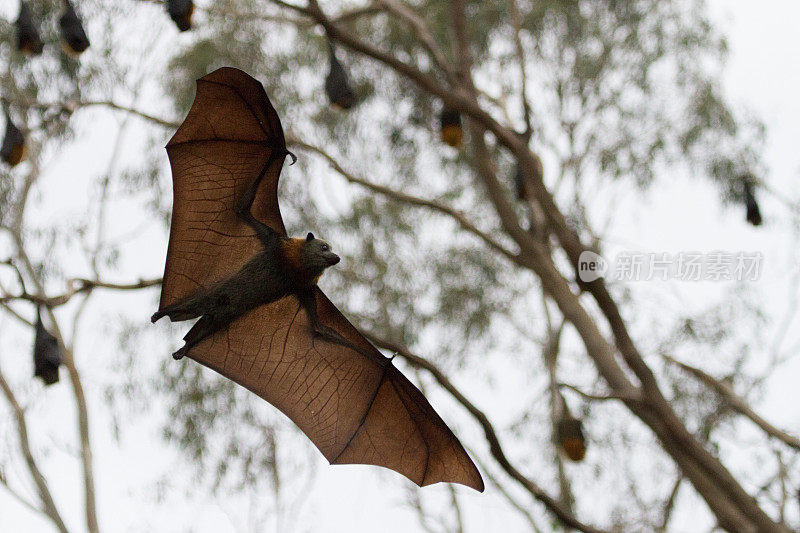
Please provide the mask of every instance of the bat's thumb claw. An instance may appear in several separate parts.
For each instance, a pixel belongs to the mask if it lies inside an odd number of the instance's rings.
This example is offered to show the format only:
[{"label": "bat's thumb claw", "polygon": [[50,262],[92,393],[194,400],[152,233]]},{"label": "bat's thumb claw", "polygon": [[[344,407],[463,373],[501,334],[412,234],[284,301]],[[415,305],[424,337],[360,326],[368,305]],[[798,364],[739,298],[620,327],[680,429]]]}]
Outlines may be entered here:
[{"label": "bat's thumb claw", "polygon": [[163,315],[159,313],[161,312],[157,312],[153,314],[150,319],[151,321],[151,323],[155,323],[158,319],[159,320]]},{"label": "bat's thumb claw", "polygon": [[297,156],[292,152],[288,150],[286,150],[286,154],[289,155],[292,160],[290,164],[291,165],[295,164],[297,160]]}]

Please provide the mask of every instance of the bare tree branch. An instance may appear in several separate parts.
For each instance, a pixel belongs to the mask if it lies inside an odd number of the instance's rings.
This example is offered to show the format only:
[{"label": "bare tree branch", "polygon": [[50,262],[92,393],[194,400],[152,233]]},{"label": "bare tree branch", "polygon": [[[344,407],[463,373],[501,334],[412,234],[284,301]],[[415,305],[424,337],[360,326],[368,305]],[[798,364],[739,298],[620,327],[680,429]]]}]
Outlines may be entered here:
[{"label": "bare tree branch", "polygon": [[43,508],[42,511],[46,514],[61,533],[68,533],[67,529],[53,499],[46,480],[38,466],[31,450],[25,414],[7,382],[1,370],[0,372],[0,388],[15,417],[20,448],[24,457],[26,465],[37,488]]},{"label": "bare tree branch", "polygon": [[489,445],[491,454],[503,470],[516,481],[536,499],[543,503],[548,510],[566,526],[576,529],[585,533],[599,533],[600,530],[581,522],[564,508],[558,501],[550,496],[534,482],[525,476],[510,463],[503,450],[497,434],[487,416],[473,404],[454,386],[440,369],[427,360],[409,351],[405,346],[389,341],[369,332],[365,332],[366,336],[378,346],[397,354],[416,368],[424,369],[431,374],[438,383],[466,409],[481,426]]},{"label": "bare tree branch", "polygon": [[67,281],[68,288],[64,293],[54,296],[44,296],[32,294],[26,292],[16,295],[9,295],[0,297],[0,303],[5,303],[13,301],[24,300],[39,305],[52,308],[66,304],[73,297],[79,294],[83,294],[90,293],[94,290],[99,288],[113,290],[129,291],[161,285],[162,278],[144,279],[130,283],[113,283],[96,280],[91,280],[80,278],[72,278]]},{"label": "bare tree branch", "polygon": [[455,78],[455,73],[441,49],[436,43],[434,38],[423,19],[412,9],[401,2],[396,0],[377,0],[379,4],[386,8],[391,13],[406,21],[412,28],[416,37],[427,51],[436,64],[444,73],[449,80],[453,81]]},{"label": "bare tree branch", "polygon": [[655,530],[659,533],[667,532],[667,528],[673,512],[679,491],[681,485],[683,481],[683,476],[679,476],[674,485],[663,507],[661,525]]},{"label": "bare tree branch", "polygon": [[325,159],[333,169],[348,181],[357,184],[394,200],[420,207],[424,207],[448,216],[453,219],[466,231],[480,238],[487,246],[514,262],[518,262],[516,255],[506,248],[487,233],[479,229],[468,220],[466,216],[452,208],[440,203],[400,192],[368,181],[358,177],[344,169],[336,159],[320,147],[301,141],[293,137],[287,137],[287,144],[316,153]]},{"label": "bare tree branch", "polygon": [[530,512],[521,503],[517,501],[499,481],[488,467],[473,450],[469,450],[471,455],[480,468],[482,473],[489,481],[501,494],[511,506],[519,512],[530,526],[533,533],[541,533],[542,530],[536,522]]},{"label": "bare tree branch", "polygon": [[117,103],[111,100],[78,100],[67,102],[49,102],[49,103],[26,100],[10,99],[6,97],[0,96],[0,102],[16,107],[25,108],[31,108],[43,110],[52,110],[58,113],[72,114],[80,108],[103,107],[132,114],[147,120],[165,128],[177,128],[181,123],[161,118],[134,108]]},{"label": "bare tree branch", "polygon": [[800,451],[800,439],[772,425],[755,412],[749,405],[747,401],[736,393],[730,383],[717,379],[700,369],[677,360],[662,353],[663,358],[670,363],[682,369],[713,390],[729,405],[736,411],[750,420],[768,435],[799,451]]},{"label": "bare tree branch", "polygon": [[526,61],[524,49],[521,39],[522,19],[516,0],[508,0],[511,16],[512,26],[517,57],[519,65],[521,81],[521,85],[520,89],[525,127],[524,137],[529,138],[533,132],[530,107],[527,98],[527,82]]},{"label": "bare tree branch", "polygon": [[565,388],[575,392],[584,398],[591,401],[608,401],[639,402],[643,401],[641,395],[637,394],[628,395],[624,394],[610,393],[603,394],[591,393],[584,391],[573,385],[561,382],[557,385],[561,388]]}]

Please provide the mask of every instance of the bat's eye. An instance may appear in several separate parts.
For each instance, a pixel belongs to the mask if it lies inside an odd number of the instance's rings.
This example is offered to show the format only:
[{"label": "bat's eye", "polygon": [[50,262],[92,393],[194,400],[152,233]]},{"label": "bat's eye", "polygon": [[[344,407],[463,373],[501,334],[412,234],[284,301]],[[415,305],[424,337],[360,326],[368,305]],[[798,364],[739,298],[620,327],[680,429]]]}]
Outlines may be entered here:
[{"label": "bat's eye", "polygon": [[324,252],[326,252],[330,250],[330,246],[326,244],[325,244],[321,246],[321,250]]}]

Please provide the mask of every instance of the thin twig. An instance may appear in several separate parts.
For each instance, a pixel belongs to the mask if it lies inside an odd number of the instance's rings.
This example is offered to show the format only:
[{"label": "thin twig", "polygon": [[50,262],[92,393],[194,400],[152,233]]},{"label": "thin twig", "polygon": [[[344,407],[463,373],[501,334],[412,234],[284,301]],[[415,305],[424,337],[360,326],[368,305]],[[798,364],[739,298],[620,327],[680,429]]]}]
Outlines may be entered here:
[{"label": "thin twig", "polygon": [[0,96],[0,102],[6,103],[13,106],[23,108],[30,108],[44,110],[56,110],[63,113],[72,114],[80,108],[103,107],[132,114],[166,128],[175,128],[181,124],[178,122],[164,119],[132,107],[116,103],[112,100],[78,100],[66,102],[41,102],[30,100],[10,99],[6,97]]},{"label": "thin twig", "polygon": [[467,448],[470,454],[480,468],[482,473],[489,481],[504,497],[512,507],[518,511],[528,523],[534,533],[541,533],[542,530],[536,522],[529,510],[516,500],[496,477],[488,466],[480,458],[473,449]]},{"label": "thin twig", "polygon": [[4,474],[0,471],[0,483],[10,495],[14,498],[21,504],[33,512],[44,515],[45,517],[49,518],[46,512],[42,509],[38,507],[32,502],[31,502],[10,485],[9,481]]},{"label": "thin twig", "polygon": [[360,178],[343,168],[337,160],[323,149],[291,137],[287,137],[287,144],[316,153],[325,159],[333,169],[348,181],[398,201],[421,207],[427,208],[448,216],[453,219],[466,231],[478,237],[492,249],[516,263],[517,259],[516,255],[501,244],[487,233],[479,229],[467,219],[465,215],[450,207],[434,201],[414,196],[379,185]]},{"label": "thin twig", "polygon": [[560,388],[565,388],[575,392],[587,400],[596,401],[611,401],[638,402],[642,401],[642,397],[639,395],[611,393],[602,394],[586,392],[575,386],[563,382],[558,384]]},{"label": "thin twig", "polygon": [[526,62],[523,44],[521,40],[522,18],[516,0],[508,0],[511,16],[515,47],[520,71],[521,81],[521,97],[525,127],[524,138],[529,139],[533,131],[532,127],[530,107],[527,98],[527,83]]},{"label": "thin twig", "polygon": [[736,393],[729,383],[717,379],[700,369],[679,361],[665,354],[661,354],[663,358],[670,363],[677,366],[687,372],[713,390],[724,399],[727,404],[742,415],[749,419],[757,426],[768,435],[795,449],[800,451],[800,439],[772,425],[755,412],[749,405],[747,401]]},{"label": "thin twig", "polygon": [[74,295],[89,293],[98,288],[113,290],[121,290],[125,291],[136,290],[156,286],[161,284],[163,278],[144,279],[131,283],[114,283],[77,278],[74,278],[67,281],[68,288],[66,292],[55,296],[44,296],[32,294],[26,292],[16,295],[9,295],[0,297],[0,304],[14,301],[23,300],[47,307],[52,308],[66,304]]},{"label": "thin twig", "polygon": [[436,64],[445,74],[449,80],[453,81],[456,75],[442,51],[435,41],[423,18],[410,8],[395,0],[378,0],[378,3],[383,6],[393,14],[407,22],[412,28],[416,37],[429,54]]},{"label": "thin twig", "polygon": [[0,388],[15,417],[20,448],[22,452],[29,472],[38,490],[44,513],[48,516],[55,526],[62,533],[69,533],[56,506],[45,477],[39,469],[31,449],[28,431],[24,411],[16,399],[1,370],[0,372]]},{"label": "thin twig", "polygon": [[667,499],[664,504],[662,514],[662,518],[660,526],[656,528],[656,531],[660,533],[666,531],[674,509],[680,487],[684,479],[684,476],[679,476],[674,485]]},{"label": "thin twig", "polygon": [[536,499],[543,503],[548,510],[566,526],[576,529],[585,533],[591,532],[596,533],[602,531],[580,521],[570,513],[555,499],[550,496],[539,486],[520,472],[508,459],[500,443],[499,438],[493,426],[484,412],[479,409],[456,388],[439,368],[427,360],[410,352],[405,346],[390,341],[370,333],[366,333],[367,337],[378,346],[397,354],[416,368],[420,368],[429,372],[440,385],[464,407],[481,426],[489,445],[491,454],[503,470],[516,481]]}]

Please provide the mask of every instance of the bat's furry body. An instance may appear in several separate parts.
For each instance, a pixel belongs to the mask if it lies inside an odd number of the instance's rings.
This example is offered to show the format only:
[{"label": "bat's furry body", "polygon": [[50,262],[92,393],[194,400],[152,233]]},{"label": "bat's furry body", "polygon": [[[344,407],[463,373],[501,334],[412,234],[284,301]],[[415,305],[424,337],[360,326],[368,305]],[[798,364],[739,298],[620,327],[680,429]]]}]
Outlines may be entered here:
[{"label": "bat's furry body", "polygon": [[339,261],[328,244],[309,233],[304,239],[287,237],[277,202],[278,179],[287,151],[280,121],[259,82],[238,69],[222,68],[198,80],[197,95],[189,115],[167,145],[173,175],[174,197],[171,231],[160,306],[152,318],[153,322],[164,316],[180,321],[200,317],[184,338],[186,344],[174,354],[176,358],[189,357],[228,377],[266,400],[292,418],[332,464],[371,464],[393,469],[422,486],[442,481],[462,483],[482,492],[484,481],[461,445],[419,390],[340,313],[316,285],[321,273]]},{"label": "bat's furry body", "polygon": [[254,308],[274,302],[290,294],[295,294],[311,318],[312,333],[346,345],[350,344],[322,326],[316,317],[316,303],[310,292],[325,269],[338,263],[340,258],[331,251],[330,245],[309,233],[305,239],[285,237],[259,221],[251,214],[251,207],[264,174],[253,181],[237,204],[236,215],[254,230],[263,247],[262,251],[256,254],[235,274],[156,312],[150,319],[154,322],[166,315],[172,321],[181,321],[201,317],[184,338],[186,345],[172,355],[176,358],[181,358],[195,345]]},{"label": "bat's furry body", "polygon": [[332,105],[342,109],[347,110],[353,107],[355,103],[355,95],[350,84],[348,75],[341,64],[336,57],[334,45],[328,40],[329,52],[330,69],[325,81],[325,90]]},{"label": "bat's furry body", "polygon": [[17,48],[22,52],[29,55],[39,55],[43,50],[43,44],[40,37],[39,32],[34,22],[30,9],[25,2],[21,2],[19,14],[16,24],[17,44]]},{"label": "bat's furry body", "polygon": [[168,13],[171,18],[181,32],[187,31],[191,29],[191,21],[194,8],[192,0],[168,0],[166,4]]},{"label": "bat's furry body", "polygon": [[163,316],[168,316],[171,321],[181,321],[193,319],[209,313],[228,323],[252,308],[278,300],[290,292],[290,281],[288,275],[278,266],[274,251],[265,250],[252,258],[241,270],[231,277],[216,283],[168,306],[153,315],[153,320],[157,320]]},{"label": "bat's furry body", "polygon": [[752,226],[760,226],[762,223],[762,217],[755,195],[753,184],[755,182],[755,178],[751,175],[746,175],[744,178],[744,191],[746,210],[746,219]]},{"label": "bat's furry body", "polygon": [[72,4],[69,0],[64,0],[64,11],[59,19],[59,23],[61,34],[61,40],[62,46],[65,52],[72,57],[76,57],[83,53],[91,45],[86,34],[82,23]]},{"label": "bat's furry body", "polygon": [[15,124],[8,113],[6,111],[6,131],[0,149],[0,160],[8,164],[13,167],[21,162],[25,156],[25,138],[23,134]]}]

